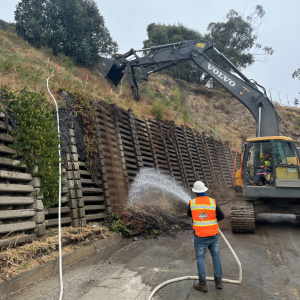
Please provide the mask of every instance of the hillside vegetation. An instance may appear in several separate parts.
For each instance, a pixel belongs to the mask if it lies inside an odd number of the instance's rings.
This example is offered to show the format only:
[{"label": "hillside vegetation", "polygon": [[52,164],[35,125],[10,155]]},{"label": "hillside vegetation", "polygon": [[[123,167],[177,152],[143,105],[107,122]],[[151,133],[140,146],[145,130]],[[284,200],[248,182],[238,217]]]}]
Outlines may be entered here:
[{"label": "hillside vegetation", "polygon": [[[134,100],[125,78],[117,88],[112,88],[107,82],[102,79],[101,75],[97,69],[89,69],[76,66],[72,60],[61,54],[54,57],[50,48],[37,49],[20,39],[9,26],[6,30],[0,30],[0,86],[9,86],[14,91],[18,91],[26,87],[28,91],[42,91],[52,104],[52,100],[47,90],[46,79],[54,72],[55,76],[49,80],[52,93],[61,88],[76,90],[84,95],[94,102],[101,100],[115,104],[125,109],[132,109],[137,116],[145,116],[158,119],[174,121],[177,125],[183,125],[212,135],[216,139],[228,141],[233,149],[237,147],[242,139],[255,136],[256,125],[252,116],[242,104],[223,89],[210,89],[195,83],[188,83],[182,80],[175,79],[163,73],[156,75],[151,75],[148,82],[139,82],[141,94],[141,99],[139,103]],[[276,105],[282,117],[280,125],[280,131],[282,135],[293,137],[300,145],[300,109]]]}]

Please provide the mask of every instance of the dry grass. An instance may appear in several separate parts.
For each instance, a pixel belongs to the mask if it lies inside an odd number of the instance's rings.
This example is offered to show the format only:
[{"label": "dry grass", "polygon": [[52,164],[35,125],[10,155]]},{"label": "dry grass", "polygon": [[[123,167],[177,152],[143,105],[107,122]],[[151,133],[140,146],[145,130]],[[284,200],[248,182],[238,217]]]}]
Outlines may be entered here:
[{"label": "dry grass", "polygon": [[[190,128],[199,128],[209,134],[213,135],[213,128],[218,128],[221,139],[228,141],[232,149],[238,147],[243,137],[255,137],[256,125],[252,116],[241,103],[224,90],[211,90],[199,84],[191,84],[168,76],[163,73],[151,75],[148,82],[139,82],[141,97],[140,102],[136,102],[132,97],[131,91],[125,79],[117,88],[112,88],[102,77],[98,70],[77,67],[64,55],[53,56],[51,49],[35,49],[11,32],[0,30],[0,86],[7,85],[14,90],[19,90],[26,86],[28,90],[44,92],[47,98],[52,102],[46,87],[46,80],[59,63],[60,72],[53,77],[50,82],[50,88],[52,92],[60,88],[69,88],[79,91],[95,102],[103,100],[109,103],[113,103],[124,109],[132,109],[138,117],[144,117],[155,118],[152,108],[155,102],[160,101],[164,103],[165,107],[162,119],[174,121],[176,125],[185,125]],[[283,118],[280,126],[281,134],[297,139],[297,126],[294,121],[300,114],[300,109],[276,105]],[[173,89],[178,89],[185,98],[183,102],[175,105],[172,101]],[[191,118],[187,125],[183,120],[182,115],[183,109],[188,109]],[[11,67],[17,67],[18,75]],[[89,79],[86,85],[87,75]]]},{"label": "dry grass", "polygon": [[[34,241],[35,242],[25,244],[16,248],[12,248],[10,247],[0,252],[0,283],[5,280],[9,280],[13,277],[23,272],[34,268],[40,265],[48,262],[58,257],[58,236],[50,237],[44,242]],[[91,243],[95,240],[104,239],[112,233],[106,227],[99,225],[94,226],[90,224],[86,227],[78,229],[67,227],[62,228],[62,254],[65,255],[83,246]]]}]

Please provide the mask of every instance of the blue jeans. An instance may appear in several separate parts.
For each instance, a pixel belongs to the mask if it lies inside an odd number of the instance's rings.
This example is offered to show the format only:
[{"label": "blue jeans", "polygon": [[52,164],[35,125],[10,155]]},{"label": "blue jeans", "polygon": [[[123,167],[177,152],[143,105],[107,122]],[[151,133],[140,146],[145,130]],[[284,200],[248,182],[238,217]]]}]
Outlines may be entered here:
[{"label": "blue jeans", "polygon": [[199,237],[195,235],[194,240],[194,245],[196,252],[197,265],[199,278],[199,284],[201,285],[205,285],[206,283],[206,274],[205,259],[206,249],[208,248],[210,251],[212,257],[214,270],[214,278],[215,282],[219,282],[222,281],[222,269],[219,249],[218,246],[218,233],[216,236],[204,237]]},{"label": "blue jeans", "polygon": [[256,183],[260,181],[261,182],[262,181],[261,177],[263,176],[259,174],[257,174],[257,173],[261,173],[264,171],[261,169],[257,169],[256,172],[256,174],[255,178],[254,178],[253,182]]},{"label": "blue jeans", "polygon": [[262,176],[261,174],[257,174],[258,173],[264,173],[271,174],[271,170],[269,169],[265,169],[267,168],[262,169],[258,168],[260,169],[257,169],[255,174],[256,174],[256,175],[253,181],[254,183],[261,182],[262,180]]}]

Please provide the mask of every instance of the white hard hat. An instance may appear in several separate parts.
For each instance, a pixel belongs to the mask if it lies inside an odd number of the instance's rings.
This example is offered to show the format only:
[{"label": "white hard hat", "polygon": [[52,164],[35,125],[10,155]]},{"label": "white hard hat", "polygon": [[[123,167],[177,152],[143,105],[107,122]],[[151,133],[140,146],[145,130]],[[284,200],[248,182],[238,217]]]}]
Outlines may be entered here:
[{"label": "white hard hat", "polygon": [[203,193],[207,191],[208,189],[202,181],[196,181],[194,184],[192,191],[196,193]]}]

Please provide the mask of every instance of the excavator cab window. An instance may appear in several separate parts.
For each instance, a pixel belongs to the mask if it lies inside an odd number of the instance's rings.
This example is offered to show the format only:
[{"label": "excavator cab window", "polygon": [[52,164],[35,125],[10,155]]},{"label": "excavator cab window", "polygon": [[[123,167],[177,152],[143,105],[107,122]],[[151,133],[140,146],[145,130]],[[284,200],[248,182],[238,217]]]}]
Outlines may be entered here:
[{"label": "excavator cab window", "polygon": [[271,145],[271,141],[265,141],[261,142],[257,142],[249,143],[248,150],[246,174],[247,182],[251,185],[270,185],[272,182],[272,164]]},{"label": "excavator cab window", "polygon": [[283,187],[296,186],[296,187],[300,186],[300,169],[299,154],[296,148],[292,142],[280,141],[273,141],[273,148],[274,164],[276,171],[276,186]]},{"label": "excavator cab window", "polygon": [[297,149],[292,141],[278,140],[270,140],[268,141],[258,141],[248,142],[246,149],[245,155],[247,161],[243,168],[246,181],[243,183],[247,186],[265,186],[288,187],[300,187],[300,158]]},{"label": "excavator cab window", "polygon": [[275,165],[284,165],[293,164],[297,165],[297,162],[298,154],[295,147],[293,150],[293,145],[289,142],[274,141],[273,144]]}]

